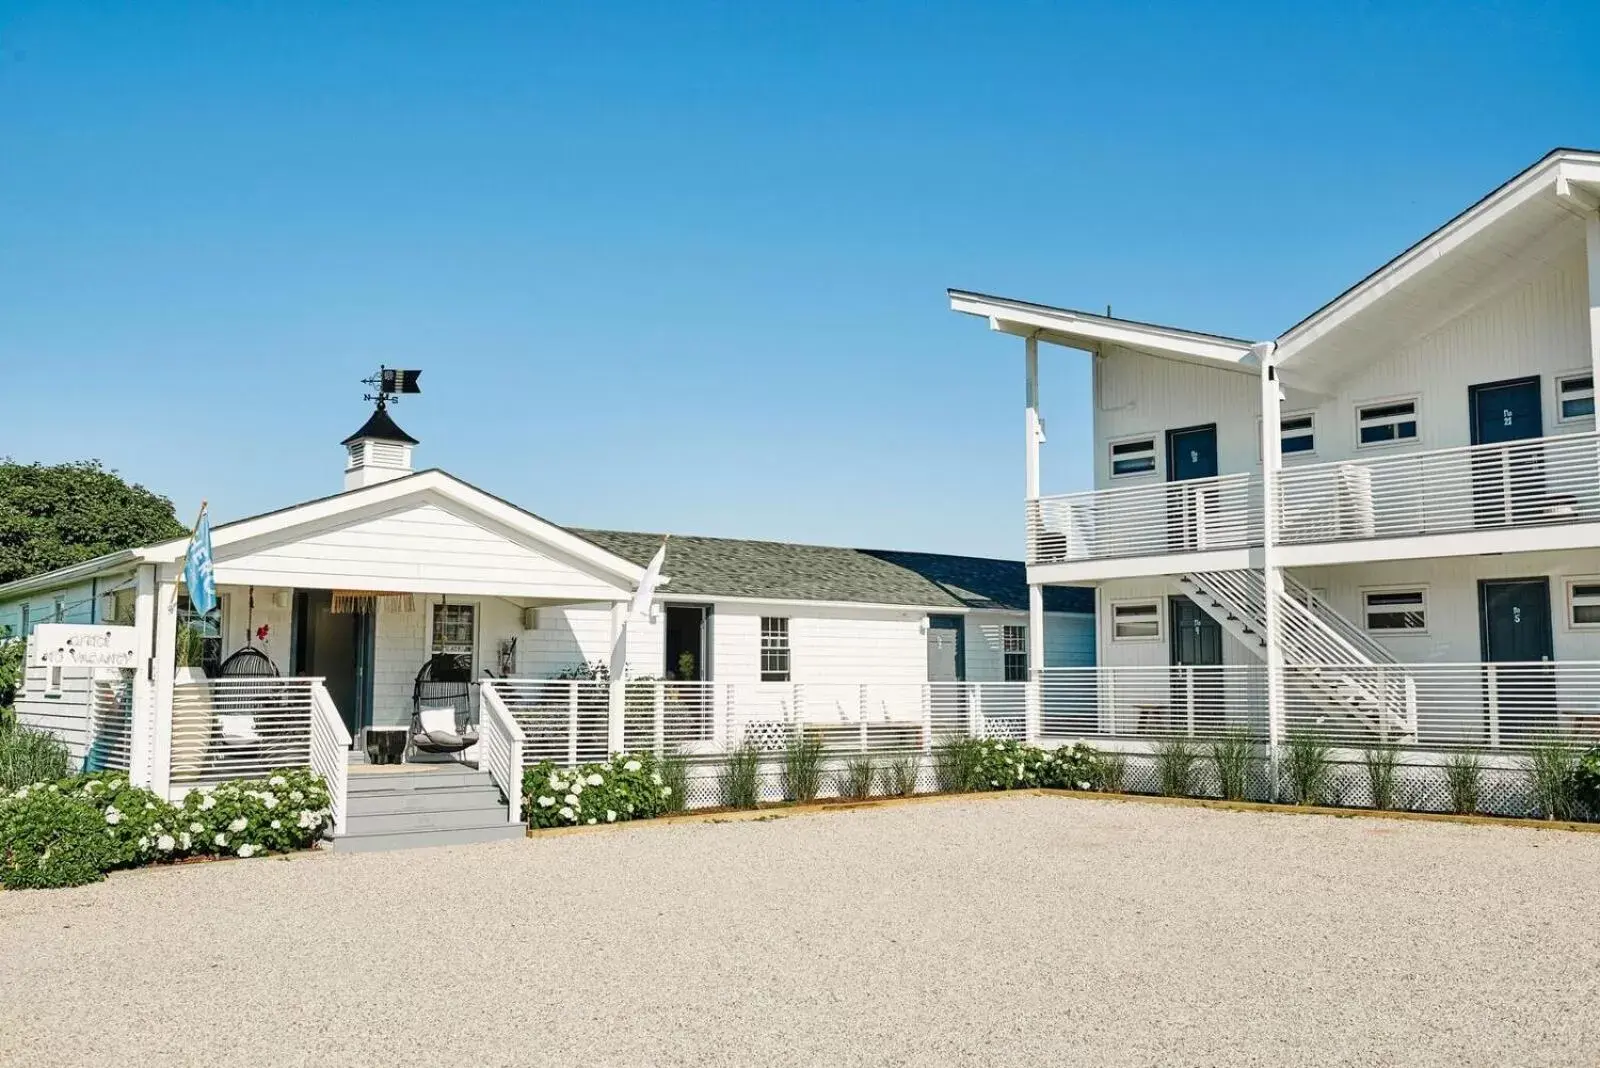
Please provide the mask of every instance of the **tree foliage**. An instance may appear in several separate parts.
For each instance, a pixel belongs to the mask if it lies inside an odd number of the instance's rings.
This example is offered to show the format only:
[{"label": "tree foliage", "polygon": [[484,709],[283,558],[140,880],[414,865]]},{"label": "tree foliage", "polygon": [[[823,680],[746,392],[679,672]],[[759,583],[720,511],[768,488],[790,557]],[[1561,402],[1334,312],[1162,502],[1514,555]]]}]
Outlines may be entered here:
[{"label": "tree foliage", "polygon": [[23,464],[4,459],[0,461],[0,584],[63,567],[119,550],[141,546],[184,535],[187,530],[177,520],[171,500],[136,484],[129,484],[95,459],[55,465]]}]

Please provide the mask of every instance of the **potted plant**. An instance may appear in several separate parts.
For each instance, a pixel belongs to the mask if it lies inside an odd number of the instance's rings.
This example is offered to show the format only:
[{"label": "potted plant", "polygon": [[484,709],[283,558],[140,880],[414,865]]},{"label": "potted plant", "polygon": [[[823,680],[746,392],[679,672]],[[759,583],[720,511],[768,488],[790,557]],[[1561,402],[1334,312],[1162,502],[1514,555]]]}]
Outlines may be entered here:
[{"label": "potted plant", "polygon": [[182,623],[177,629],[175,653],[175,673],[174,682],[181,683],[205,682],[206,676],[203,668],[205,637],[199,627],[192,623]]}]

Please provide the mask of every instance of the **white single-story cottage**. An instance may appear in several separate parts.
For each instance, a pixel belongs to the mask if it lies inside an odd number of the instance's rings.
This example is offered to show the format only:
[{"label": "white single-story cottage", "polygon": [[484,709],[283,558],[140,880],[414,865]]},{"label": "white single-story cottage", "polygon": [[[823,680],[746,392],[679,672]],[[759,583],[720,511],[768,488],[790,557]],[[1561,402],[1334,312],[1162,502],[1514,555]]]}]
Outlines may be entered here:
[{"label": "white single-story cottage", "polygon": [[[483,679],[537,679],[614,674],[720,686],[918,684],[934,681],[1025,681],[1035,641],[1052,667],[1093,663],[1093,602],[1086,590],[1052,588],[1042,635],[1029,634],[1026,575],[1023,562],[703,537],[672,537],[650,615],[629,622],[624,666],[609,662],[630,601],[663,535],[562,527],[439,470],[412,470],[414,440],[381,407],[344,444],[347,458],[343,492],[213,527],[212,546],[220,610],[205,619],[191,613],[182,578],[187,539],[136,548],[0,586],[0,635],[29,636],[40,623],[132,624],[138,645],[120,697],[94,684],[106,669],[78,673],[31,660],[16,707],[21,721],[62,734],[85,763],[94,764],[96,701],[125,705],[126,736],[107,742],[132,767],[150,760],[156,784],[212,780],[239,766],[218,733],[233,677],[277,677],[274,703],[327,700],[358,747],[365,731],[408,725],[442,674],[461,684],[469,718],[477,722],[477,686]],[[321,679],[315,695],[282,694],[294,678]],[[264,699],[256,693],[248,726],[222,722],[221,731],[255,729]],[[197,721],[194,737],[184,737],[185,718]]]}]

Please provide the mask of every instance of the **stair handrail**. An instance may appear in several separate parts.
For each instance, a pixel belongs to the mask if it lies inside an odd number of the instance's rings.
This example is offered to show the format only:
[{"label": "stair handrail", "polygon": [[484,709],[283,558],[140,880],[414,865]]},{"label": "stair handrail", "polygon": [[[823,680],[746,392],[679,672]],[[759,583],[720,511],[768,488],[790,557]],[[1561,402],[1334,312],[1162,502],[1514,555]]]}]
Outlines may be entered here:
[{"label": "stair handrail", "polygon": [[494,681],[486,679],[480,683],[480,744],[482,748],[480,766],[489,773],[507,799],[508,822],[517,823],[521,821],[522,802],[523,751],[526,740],[526,734],[510,712]]},{"label": "stair handrail", "polygon": [[352,737],[336,705],[327,691],[322,678],[310,679],[312,697],[309,730],[309,759],[312,770],[322,777],[328,790],[333,821],[333,834],[337,836],[346,830],[348,815],[348,766]]},{"label": "stair handrail", "polygon": [[1398,664],[1397,660],[1391,652],[1356,627],[1354,623],[1333,609],[1309,588],[1286,572],[1282,575],[1285,591],[1304,605],[1322,622],[1341,636],[1356,649],[1365,653],[1365,658],[1376,663]]}]

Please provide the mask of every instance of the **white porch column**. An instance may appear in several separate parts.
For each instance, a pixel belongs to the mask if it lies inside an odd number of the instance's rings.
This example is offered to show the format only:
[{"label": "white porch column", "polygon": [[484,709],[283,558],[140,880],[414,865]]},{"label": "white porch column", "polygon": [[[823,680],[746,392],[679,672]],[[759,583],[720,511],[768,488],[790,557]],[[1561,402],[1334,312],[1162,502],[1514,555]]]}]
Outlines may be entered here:
[{"label": "white porch column", "polygon": [[154,598],[154,677],[152,687],[154,702],[153,730],[151,734],[150,789],[161,796],[169,796],[171,767],[173,685],[176,659],[177,595],[176,578],[163,576],[156,584]]},{"label": "white porch column", "polygon": [[156,624],[156,581],[154,565],[142,565],[137,569],[135,590],[136,666],[132,686],[132,700],[130,712],[130,732],[129,779],[135,785],[148,787],[151,782],[151,759],[157,703],[154,691]]},{"label": "white porch column", "polygon": [[1284,717],[1281,628],[1282,574],[1277,562],[1276,543],[1279,516],[1278,501],[1278,477],[1281,466],[1281,388],[1275,364],[1275,342],[1266,342],[1251,346],[1261,366],[1263,542],[1262,561],[1264,588],[1266,633],[1267,716],[1272,799],[1276,799],[1280,748],[1284,738]]},{"label": "white porch column", "polygon": [[[1589,312],[1588,317],[1591,366],[1596,382],[1600,382],[1600,212],[1591,212],[1585,220]],[[1600,427],[1600,415],[1597,415],[1596,427]]]},{"label": "white porch column", "polygon": [[[1039,415],[1038,342],[1035,336],[1025,338],[1025,463],[1028,557],[1032,557],[1032,540],[1036,531],[1038,500],[1040,493],[1040,448],[1043,438],[1042,422]],[[1041,685],[1044,662],[1044,633],[1043,590],[1041,585],[1029,583],[1029,616],[1027,643],[1029,674],[1025,692],[1025,732],[1027,741],[1032,742],[1040,738],[1042,704]]]},{"label": "white porch column", "polygon": [[610,678],[608,693],[608,753],[619,753],[625,748],[625,718],[626,639],[628,605],[624,602],[617,602],[612,605],[610,623],[612,657],[608,666]]}]

